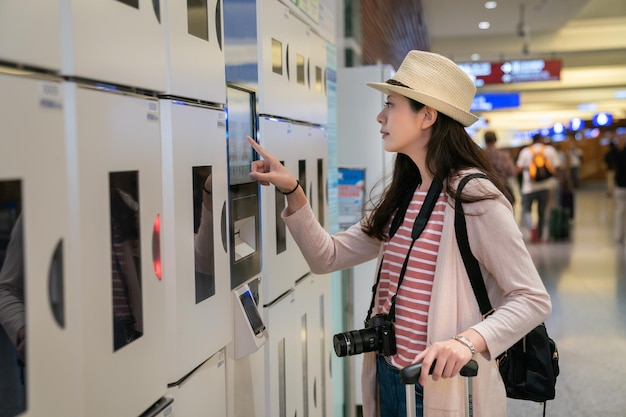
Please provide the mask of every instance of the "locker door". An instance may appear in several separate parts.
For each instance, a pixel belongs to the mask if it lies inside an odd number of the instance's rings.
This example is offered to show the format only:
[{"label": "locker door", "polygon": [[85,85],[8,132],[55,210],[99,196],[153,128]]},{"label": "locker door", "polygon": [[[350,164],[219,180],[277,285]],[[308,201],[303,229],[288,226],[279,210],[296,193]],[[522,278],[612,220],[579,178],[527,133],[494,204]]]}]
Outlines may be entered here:
[{"label": "locker door", "polygon": [[302,365],[303,369],[303,375],[304,415],[311,417],[327,416],[327,406],[331,402],[329,396],[329,382],[330,378],[328,364],[332,340],[328,336],[329,288],[329,276],[323,276],[311,274],[300,281],[296,287],[296,295],[299,306],[298,312],[301,322],[301,339],[303,355]]},{"label": "locker door", "polygon": [[310,70],[310,87],[307,102],[311,104],[308,113],[308,117],[303,120],[316,124],[325,125],[328,123],[328,110],[326,86],[327,52],[326,41],[311,31],[309,34],[310,50],[310,62],[309,66]]},{"label": "locker door", "polygon": [[[81,416],[80,331],[80,283],[75,273],[74,260],[68,253],[74,243],[69,235],[68,220],[68,199],[65,138],[64,108],[65,104],[60,80],[20,77],[0,73],[0,89],[5,97],[12,99],[0,101],[0,123],[2,127],[2,151],[0,157],[0,365],[3,370],[0,385],[0,414],[4,416],[26,416],[49,415]],[[18,366],[16,344],[21,326],[24,326],[23,341],[25,348],[24,367]]]},{"label": "locker door", "polygon": [[167,93],[181,97],[192,98],[215,103],[225,103],[226,99],[225,63],[223,47],[223,33],[222,0],[197,0],[184,2],[164,2],[165,14],[165,21],[168,55],[168,74]]},{"label": "locker door", "polygon": [[[289,233],[280,215],[286,204],[286,197],[274,187],[261,187],[261,214],[262,258],[263,304],[267,304],[294,286],[295,281],[309,272],[308,266],[295,242]],[[260,133],[259,142],[280,160],[301,183],[304,188],[307,183],[307,159],[301,155],[303,142],[302,131],[298,126],[288,122],[261,118],[260,123]]]},{"label": "locker door", "polygon": [[63,74],[100,81],[156,91],[166,91],[166,63],[165,34],[162,22],[162,0],[62,0],[62,26],[72,30],[64,31]]},{"label": "locker door", "polygon": [[79,238],[80,279],[83,287],[83,309],[85,416],[138,415],[166,393],[165,342],[165,290],[161,275],[160,252],[160,217],[162,210],[162,186],[159,102],[154,99],[80,87],[68,82],[66,97],[74,99],[68,117],[74,123],[71,140],[76,157],[76,188],[72,200],[78,204],[77,215],[71,224]]},{"label": "locker door", "polygon": [[167,100],[160,100],[161,113],[163,170],[163,265],[166,289],[169,358],[168,382],[173,384],[231,341],[230,326],[224,323],[231,323],[230,286],[230,265],[227,251],[226,206],[228,187],[226,150],[225,113],[219,110]]},{"label": "locker door", "polygon": [[220,416],[226,416],[226,365],[225,352],[221,350],[208,359],[196,370],[178,385],[171,387],[168,391],[167,397],[174,398],[173,407],[174,415],[189,417]]},{"label": "locker door", "polygon": [[292,291],[265,309],[265,314],[269,331],[269,339],[265,345],[266,353],[266,379],[267,381],[266,416],[284,417],[303,416],[303,380],[302,365],[301,320],[298,314],[298,306],[295,293]]},{"label": "locker door", "polygon": [[292,40],[294,36],[292,19],[294,19],[290,14],[288,8],[276,0],[257,0],[257,8],[260,14],[258,20],[258,26],[257,30],[261,45],[259,68],[259,113],[261,114],[293,118],[293,112],[291,88],[297,77],[296,70],[296,57]]},{"label": "locker door", "polygon": [[35,8],[32,3],[18,0],[3,0],[0,4],[0,39],[9,41],[0,42],[0,60],[49,70],[58,71],[61,67],[61,20],[53,17],[59,15],[59,1],[52,1],[38,2]]},{"label": "locker door", "polygon": [[327,185],[328,171],[328,160],[327,137],[326,130],[322,127],[305,125],[301,125],[302,135],[304,143],[301,148],[302,157],[305,157],[307,162],[307,195],[317,219],[325,228],[328,223]]}]

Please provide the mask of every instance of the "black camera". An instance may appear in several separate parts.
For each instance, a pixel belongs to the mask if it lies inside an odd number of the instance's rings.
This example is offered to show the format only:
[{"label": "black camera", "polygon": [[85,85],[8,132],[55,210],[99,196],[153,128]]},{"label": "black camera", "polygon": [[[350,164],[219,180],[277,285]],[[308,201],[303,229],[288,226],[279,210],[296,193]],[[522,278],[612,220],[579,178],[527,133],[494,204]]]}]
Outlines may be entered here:
[{"label": "black camera", "polygon": [[386,356],[390,356],[396,354],[396,345],[395,334],[393,328],[393,324],[385,314],[379,314],[374,316],[365,322],[365,328],[361,330],[355,330],[337,334],[333,338],[334,349],[337,356],[340,357],[358,354],[365,352],[375,351],[380,354]]}]

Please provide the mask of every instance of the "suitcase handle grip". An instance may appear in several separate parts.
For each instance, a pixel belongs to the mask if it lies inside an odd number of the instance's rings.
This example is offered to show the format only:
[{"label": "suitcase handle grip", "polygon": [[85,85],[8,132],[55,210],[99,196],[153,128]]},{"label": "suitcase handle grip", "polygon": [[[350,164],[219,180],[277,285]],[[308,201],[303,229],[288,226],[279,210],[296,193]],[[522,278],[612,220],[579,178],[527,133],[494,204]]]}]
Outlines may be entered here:
[{"label": "suitcase handle grip", "polygon": [[[421,372],[422,365],[421,363],[418,363],[407,366],[400,371],[400,379],[403,384],[413,384],[417,383]],[[460,371],[460,375],[466,377],[473,377],[477,375],[478,369],[478,363],[474,360],[470,360]],[[429,372],[429,376],[433,371],[436,363],[436,359],[431,366]]]}]

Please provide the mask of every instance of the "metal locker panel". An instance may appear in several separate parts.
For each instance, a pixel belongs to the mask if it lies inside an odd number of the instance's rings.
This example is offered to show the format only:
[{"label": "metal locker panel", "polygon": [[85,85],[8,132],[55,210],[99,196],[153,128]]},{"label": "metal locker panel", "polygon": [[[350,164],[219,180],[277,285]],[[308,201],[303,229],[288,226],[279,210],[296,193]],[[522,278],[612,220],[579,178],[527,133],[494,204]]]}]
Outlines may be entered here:
[{"label": "metal locker panel", "polygon": [[326,41],[315,33],[310,31],[309,36],[310,49],[309,47],[310,61],[309,67],[310,87],[307,101],[308,107],[307,118],[303,119],[308,122],[316,124],[325,125],[328,123],[328,109],[326,87],[327,53]]},{"label": "metal locker panel", "polygon": [[328,327],[329,298],[328,300],[329,276],[311,274],[298,282],[295,288],[296,296],[298,303],[298,317],[306,318],[306,327],[303,326],[301,342],[306,350],[306,372],[303,380],[304,386],[303,393],[306,397],[304,414],[310,417],[327,416],[327,407],[330,402],[329,378],[330,378],[328,366],[329,354],[332,349],[332,338],[329,340]]},{"label": "metal locker panel", "polygon": [[[167,381],[173,384],[213,354],[228,344],[231,339],[231,327],[223,323],[231,323],[230,284],[230,265],[226,242],[226,205],[228,189],[225,123],[225,111],[168,100],[160,100],[162,135],[163,181],[163,267],[165,280],[168,333],[167,339],[169,365]],[[212,291],[204,291],[201,280],[207,281]],[[210,175],[206,183],[193,175]]]},{"label": "metal locker panel", "polygon": [[266,416],[287,417],[303,415],[302,344],[301,346],[301,318],[298,312],[298,304],[293,290],[268,307],[264,308],[264,313],[269,331],[269,338],[264,347],[265,351],[266,405]]},{"label": "metal locker panel", "polygon": [[328,175],[328,147],[327,130],[322,126],[300,125],[296,128],[303,133],[297,135],[303,137],[301,148],[301,155],[307,159],[307,194],[312,208],[318,220],[326,228],[329,222],[328,217],[327,185]]},{"label": "metal locker panel", "polygon": [[290,53],[293,59],[294,65],[293,69],[294,77],[291,78],[290,103],[289,113],[285,115],[296,120],[309,122],[311,118],[312,108],[310,101],[312,95],[311,90],[311,35],[310,28],[296,17],[291,15],[289,28],[290,32]]},{"label": "metal locker panel", "polygon": [[179,384],[168,389],[167,397],[173,398],[173,416],[195,417],[216,416],[222,417],[227,415],[226,408],[226,356],[224,350],[220,350],[208,359]]},{"label": "metal locker panel", "polygon": [[167,94],[217,103],[226,103],[225,61],[223,47],[223,29],[222,0],[203,0],[194,2],[164,2],[164,13],[168,55],[167,66]]},{"label": "metal locker panel", "polygon": [[0,42],[0,61],[3,61],[55,71],[61,70],[61,23],[59,18],[53,18],[59,15],[60,0],[38,2],[36,7],[31,3],[18,0],[3,0],[0,4],[0,39],[9,41]]},{"label": "metal locker panel", "polygon": [[160,276],[160,218],[162,210],[162,185],[159,112],[159,100],[145,97],[98,90],[67,83],[66,100],[73,100],[67,117],[73,123],[70,137],[77,169],[76,192],[71,196],[78,206],[77,213],[71,224],[79,239],[79,248],[74,255],[80,259],[80,275],[83,288],[83,324],[85,416],[138,415],[163,396],[166,390],[165,341],[165,287]]},{"label": "metal locker panel", "polygon": [[[14,226],[21,217],[23,245],[16,246],[19,252],[12,252],[6,256],[23,255],[21,270],[13,283],[25,300],[25,304],[17,309],[25,315],[26,377],[21,405],[16,404],[17,397],[5,397],[6,391],[0,390],[0,411],[4,416],[10,408],[22,410],[21,416],[58,415],[82,417],[80,358],[81,339],[80,281],[75,273],[74,259],[67,253],[74,243],[69,234],[64,110],[65,104],[61,80],[53,78],[33,78],[0,73],[0,89],[8,99],[0,101],[0,123],[3,129],[0,165],[0,206],[2,253],[9,241],[8,228]],[[19,184],[18,207],[11,208],[6,204],[10,196],[5,187],[8,183]],[[3,367],[3,387],[22,383],[17,375]],[[3,281],[14,274],[3,268],[0,276]],[[8,262],[3,252],[0,256],[0,266]],[[9,317],[3,312],[2,322]],[[10,365],[17,367],[14,357]],[[16,379],[11,381],[9,374],[15,375]],[[3,294],[1,305],[6,301]],[[22,209],[18,218],[19,205]]]},{"label": "metal locker panel", "polygon": [[87,79],[162,92],[166,90],[166,63],[165,34],[162,22],[162,0],[62,0],[63,54],[63,75],[74,76]]},{"label": "metal locker panel", "polygon": [[258,110],[260,114],[294,118],[294,110],[292,104],[292,95],[291,90],[296,78],[295,54],[292,40],[294,36],[293,29],[293,16],[289,13],[289,9],[277,0],[257,0],[258,24],[257,32],[259,36],[260,49],[259,62],[259,105]]},{"label": "metal locker panel", "polygon": [[[269,303],[294,286],[296,280],[307,274],[309,270],[308,266],[295,242],[289,233],[280,215],[287,199],[274,187],[261,187],[261,212],[262,262],[263,304]],[[259,143],[280,160],[294,176],[298,179],[299,162],[307,160],[302,154],[304,142],[303,131],[299,126],[289,122],[261,117]]]}]

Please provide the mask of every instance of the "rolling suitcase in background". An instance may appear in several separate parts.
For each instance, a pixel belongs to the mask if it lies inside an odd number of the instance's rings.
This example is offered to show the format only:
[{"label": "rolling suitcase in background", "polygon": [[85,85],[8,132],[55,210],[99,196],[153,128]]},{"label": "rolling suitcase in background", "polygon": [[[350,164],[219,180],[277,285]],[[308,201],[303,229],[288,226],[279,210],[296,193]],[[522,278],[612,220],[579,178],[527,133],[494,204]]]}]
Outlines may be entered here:
[{"label": "rolling suitcase in background", "polygon": [[561,208],[569,210],[569,218],[572,219],[574,218],[574,192],[569,189],[561,189],[559,199]]},{"label": "rolling suitcase in background", "polygon": [[556,241],[565,240],[569,240],[570,236],[570,218],[571,216],[569,208],[552,208],[550,212],[549,223],[549,236],[550,240]]},{"label": "rolling suitcase in background", "polygon": [[[400,371],[400,378],[402,383],[406,385],[406,401],[407,417],[415,417],[416,413],[415,394],[415,385],[418,381],[421,370],[421,363],[407,366]],[[478,369],[477,361],[471,360],[460,370],[460,375],[466,377],[465,385],[466,403],[466,408],[465,417],[474,417],[473,408],[473,383],[472,378],[477,375]],[[434,363],[431,367],[430,374],[435,364]]]}]

